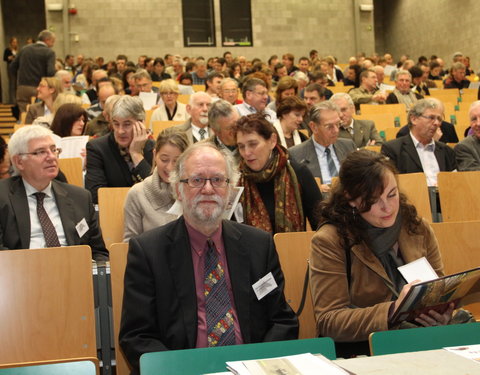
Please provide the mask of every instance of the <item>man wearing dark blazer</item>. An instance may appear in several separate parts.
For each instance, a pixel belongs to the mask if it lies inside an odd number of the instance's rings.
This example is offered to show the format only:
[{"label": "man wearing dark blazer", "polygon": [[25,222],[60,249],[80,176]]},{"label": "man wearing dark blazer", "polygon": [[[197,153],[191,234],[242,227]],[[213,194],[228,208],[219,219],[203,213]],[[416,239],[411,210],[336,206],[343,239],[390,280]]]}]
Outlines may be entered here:
[{"label": "man wearing dark blazer", "polygon": [[400,173],[409,173],[424,172],[427,178],[427,182],[428,186],[437,186],[437,174],[441,171],[452,171],[457,169],[454,151],[442,142],[435,141],[435,137],[439,135],[437,132],[443,120],[443,106],[440,101],[434,98],[429,98],[420,100],[412,107],[408,115],[410,130],[409,134],[386,143],[382,145],[381,152],[390,158],[394,163]]},{"label": "man wearing dark blazer", "polygon": [[[36,125],[32,125],[18,130],[12,137],[9,144],[10,154],[15,171],[19,175],[0,181],[0,209],[2,213],[0,217],[0,249],[31,249],[55,246],[88,245],[92,248],[92,258],[96,260],[108,260],[108,252],[105,248],[91,196],[87,190],[54,180],[58,173],[57,150],[49,129]],[[54,246],[49,241],[48,235],[44,233],[43,219],[38,211],[37,194],[43,194],[42,204],[44,208],[57,242]]]},{"label": "man wearing dark blazer", "polygon": [[[313,106],[310,112],[310,121],[309,125],[312,130],[312,137],[308,140],[288,150],[291,159],[301,164],[305,164],[312,173],[314,177],[319,177],[322,183],[319,189],[324,193],[328,193],[330,190],[331,179],[337,176],[340,169],[340,165],[349,153],[356,150],[356,146],[352,140],[338,138],[339,128],[341,124],[340,113],[337,106],[333,102],[325,101]],[[335,173],[332,173],[328,165],[328,158],[325,153],[329,152],[335,167]]]},{"label": "man wearing dark blazer", "polygon": [[355,113],[355,106],[350,96],[346,93],[336,93],[329,99],[338,106],[340,113],[341,125],[339,129],[339,137],[353,140],[357,148],[361,148],[372,145],[381,145],[383,141],[376,129],[373,121],[365,120],[358,120],[353,118],[353,114]]},{"label": "man wearing dark blazer", "polygon": [[[196,143],[181,155],[171,176],[173,188],[183,209],[183,217],[166,225],[152,230],[130,240],[126,271],[122,317],[119,337],[121,346],[133,369],[133,374],[138,374],[139,358],[143,353],[159,351],[294,339],[298,338],[298,320],[286,302],[283,291],[284,279],[271,235],[256,228],[222,219],[231,190],[236,185],[238,176],[231,157],[211,143]],[[214,288],[208,264],[215,264],[216,274]],[[260,282],[265,289],[263,294],[256,283],[265,276],[266,283]],[[211,300],[212,295],[219,297],[215,301]],[[207,262],[214,255],[215,262]],[[222,330],[216,330],[220,323]]]},{"label": "man wearing dark blazer", "polygon": [[88,142],[86,147],[87,155],[86,166],[85,187],[92,193],[93,203],[98,203],[98,189],[102,187],[129,187],[151,175],[154,144],[154,140],[148,139],[148,133],[143,123],[145,116],[142,102],[138,97],[122,96],[115,103],[112,110],[112,132],[106,135]]},{"label": "man wearing dark blazer", "polygon": [[23,47],[9,67],[13,75],[17,76],[18,84],[16,96],[17,103],[21,112],[25,112],[27,106],[31,101],[31,97],[37,95],[36,89],[38,85],[43,77],[51,77],[55,75],[55,54],[52,48],[55,42],[55,34],[48,30],[44,30],[39,33],[37,42]]}]

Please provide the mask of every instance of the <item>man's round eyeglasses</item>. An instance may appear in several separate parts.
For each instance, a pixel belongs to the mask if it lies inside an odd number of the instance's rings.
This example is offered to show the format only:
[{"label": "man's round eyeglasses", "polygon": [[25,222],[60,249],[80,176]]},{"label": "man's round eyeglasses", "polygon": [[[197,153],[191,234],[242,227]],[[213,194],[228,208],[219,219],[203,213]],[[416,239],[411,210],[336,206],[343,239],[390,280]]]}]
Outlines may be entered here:
[{"label": "man's round eyeglasses", "polygon": [[211,185],[215,188],[225,188],[229,182],[229,179],[224,177],[214,177],[210,178],[196,177],[191,177],[193,178],[183,179],[179,182],[186,183],[191,187],[194,188],[202,188],[206,185],[206,181],[210,181]]},{"label": "man's round eyeglasses", "polygon": [[31,155],[36,157],[45,158],[51,153],[57,156],[61,153],[62,149],[60,148],[54,147],[50,147],[52,148],[45,149],[41,149],[36,151],[24,153],[19,153],[20,156],[25,155]]}]

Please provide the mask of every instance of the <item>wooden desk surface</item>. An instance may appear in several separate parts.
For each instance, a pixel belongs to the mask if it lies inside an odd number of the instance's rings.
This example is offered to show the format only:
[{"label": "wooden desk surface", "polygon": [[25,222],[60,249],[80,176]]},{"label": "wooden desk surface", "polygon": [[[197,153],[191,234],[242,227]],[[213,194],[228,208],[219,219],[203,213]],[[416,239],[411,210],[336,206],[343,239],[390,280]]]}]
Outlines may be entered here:
[{"label": "wooden desk surface", "polygon": [[394,354],[388,355],[335,360],[334,362],[340,366],[358,375],[377,375],[381,374],[396,375],[413,375],[417,374],[428,375],[449,375],[453,374],[458,375],[465,375],[480,374],[480,363],[456,355],[445,350],[440,349],[438,350]]}]

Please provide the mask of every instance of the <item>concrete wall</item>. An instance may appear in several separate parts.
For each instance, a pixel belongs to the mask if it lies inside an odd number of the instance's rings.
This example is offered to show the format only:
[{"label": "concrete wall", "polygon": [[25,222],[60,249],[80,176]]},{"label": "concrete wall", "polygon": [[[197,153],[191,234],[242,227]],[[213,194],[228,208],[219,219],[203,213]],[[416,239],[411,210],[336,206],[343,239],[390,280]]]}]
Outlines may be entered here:
[{"label": "concrete wall", "polygon": [[399,58],[401,54],[408,54],[415,60],[421,55],[429,56],[435,54],[445,59],[446,63],[450,64],[453,53],[459,50],[470,57],[473,69],[477,72],[480,66],[480,49],[478,49],[478,37],[479,29],[477,16],[480,11],[480,2],[476,0],[424,0],[420,1],[414,0],[375,0],[375,27],[377,52],[382,53],[388,51],[392,53],[395,59]]},{"label": "concrete wall", "polygon": [[[75,4],[79,14],[68,16],[67,35],[66,44],[63,33],[65,21],[60,12],[47,11],[47,25],[56,29],[58,39],[55,49],[58,55],[62,57],[67,53],[82,53],[89,57],[102,56],[107,60],[115,58],[117,54],[124,53],[132,60],[136,60],[139,55],[162,56],[167,53],[171,53],[192,56],[214,56],[222,54],[227,48],[217,47],[189,48],[183,47],[181,0],[99,0],[70,0],[70,4]],[[346,61],[348,57],[362,51],[368,54],[374,51],[373,12],[359,12],[358,3],[371,3],[372,0],[324,0],[310,1],[284,0],[252,0],[253,47],[242,47],[228,48],[235,55],[244,55],[248,58],[259,57],[265,60],[271,55],[292,52],[297,58],[308,53],[310,49],[315,48],[323,55],[334,54],[342,61]],[[219,16],[219,0],[215,0],[215,8],[217,45],[221,39]],[[46,4],[61,3],[65,0],[45,0]]]}]

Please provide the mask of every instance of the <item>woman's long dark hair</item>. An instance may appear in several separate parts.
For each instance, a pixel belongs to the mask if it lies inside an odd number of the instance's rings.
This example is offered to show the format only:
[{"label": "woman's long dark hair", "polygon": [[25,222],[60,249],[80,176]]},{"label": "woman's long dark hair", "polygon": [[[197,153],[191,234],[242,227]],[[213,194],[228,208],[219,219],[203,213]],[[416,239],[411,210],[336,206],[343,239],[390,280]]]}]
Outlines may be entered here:
[{"label": "woman's long dark hair", "polygon": [[[367,212],[378,199],[384,190],[385,178],[388,172],[396,174],[396,169],[389,159],[383,155],[372,151],[362,150],[351,153],[342,163],[338,183],[334,184],[329,199],[320,205],[320,224],[326,223],[333,224],[337,229],[343,246],[350,246],[367,240],[364,229],[361,224],[359,213]],[[419,233],[419,226],[421,221],[414,206],[408,203],[405,195],[399,192],[400,202],[400,213],[409,233],[414,234]],[[361,202],[360,206],[354,209],[349,203],[359,198]]]},{"label": "woman's long dark hair", "polygon": [[84,128],[82,133],[84,133],[88,118],[86,111],[80,105],[72,103],[64,104],[58,109],[52,122],[51,129],[53,133],[61,137],[66,137],[71,136],[71,132],[74,122],[78,120],[81,117],[83,117],[84,123]]}]

